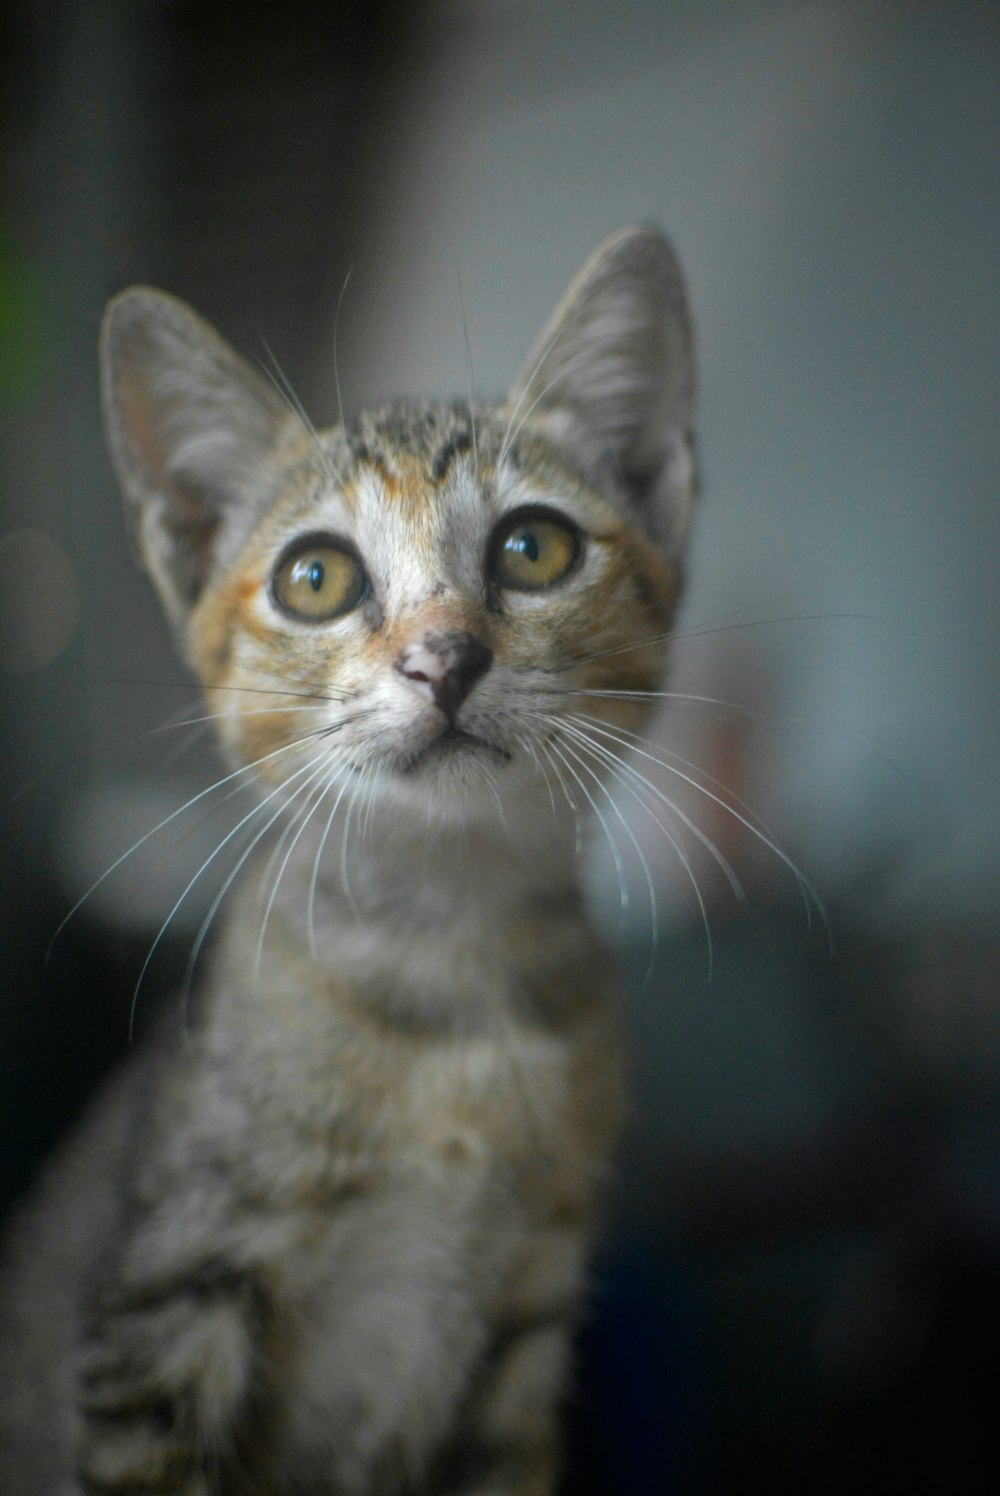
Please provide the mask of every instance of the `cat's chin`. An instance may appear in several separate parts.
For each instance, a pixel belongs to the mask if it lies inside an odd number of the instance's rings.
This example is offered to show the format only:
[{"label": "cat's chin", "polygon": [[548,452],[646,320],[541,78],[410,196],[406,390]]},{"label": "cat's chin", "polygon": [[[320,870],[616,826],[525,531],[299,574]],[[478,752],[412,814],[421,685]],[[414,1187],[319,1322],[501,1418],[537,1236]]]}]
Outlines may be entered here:
[{"label": "cat's chin", "polygon": [[465,766],[472,767],[476,760],[485,760],[494,767],[511,763],[511,754],[498,745],[456,726],[451,726],[414,752],[400,756],[395,765],[397,772],[406,778],[427,770],[433,772],[444,767],[454,768],[464,761]]},{"label": "cat's chin", "polygon": [[485,830],[506,825],[512,817],[519,821],[522,808],[530,807],[529,821],[537,817],[537,802],[549,805],[548,794],[533,765],[499,745],[461,729],[449,729],[412,751],[394,755],[385,765],[391,772],[380,772],[374,789],[373,807],[386,813],[398,834],[425,833],[427,829],[447,827]]}]

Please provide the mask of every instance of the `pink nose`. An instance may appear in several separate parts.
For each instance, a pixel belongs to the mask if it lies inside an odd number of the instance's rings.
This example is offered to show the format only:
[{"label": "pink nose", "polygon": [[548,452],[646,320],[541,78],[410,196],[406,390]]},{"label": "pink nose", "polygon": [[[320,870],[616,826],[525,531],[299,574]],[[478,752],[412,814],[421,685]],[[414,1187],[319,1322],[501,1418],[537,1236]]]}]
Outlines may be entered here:
[{"label": "pink nose", "polygon": [[462,632],[439,634],[427,632],[419,640],[405,647],[395,662],[395,669],[437,706],[451,721],[475,684],[488,669],[492,661],[492,651],[473,634]]}]

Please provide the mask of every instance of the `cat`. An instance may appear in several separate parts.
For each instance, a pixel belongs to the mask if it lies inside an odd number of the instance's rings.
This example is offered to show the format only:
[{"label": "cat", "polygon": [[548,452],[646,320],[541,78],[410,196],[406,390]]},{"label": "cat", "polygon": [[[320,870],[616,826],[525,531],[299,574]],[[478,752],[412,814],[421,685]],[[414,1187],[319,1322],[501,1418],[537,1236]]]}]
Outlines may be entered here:
[{"label": "cat", "polygon": [[589,920],[580,883],[579,824],[661,684],[695,491],[692,333],[681,271],[660,232],[641,226],[611,236],[581,269],[503,403],[395,403],[320,432],[179,300],[144,287],[123,291],[107,309],[100,352],[108,441],[139,547],[184,655],[198,674],[232,776],[256,780],[206,976],[187,1013],[134,1052],[21,1212],[7,1250],[0,1379],[0,1488],[11,1496],[181,1495],[549,1496],[560,1472],[559,1418],[600,1193],[618,1133],[623,1095],[615,965]]}]

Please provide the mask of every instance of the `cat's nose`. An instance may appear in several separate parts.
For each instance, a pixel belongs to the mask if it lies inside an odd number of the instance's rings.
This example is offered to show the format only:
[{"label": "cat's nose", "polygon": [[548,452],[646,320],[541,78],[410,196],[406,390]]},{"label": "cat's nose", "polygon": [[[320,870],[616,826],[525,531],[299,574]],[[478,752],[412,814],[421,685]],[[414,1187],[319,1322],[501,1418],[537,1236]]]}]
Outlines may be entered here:
[{"label": "cat's nose", "polygon": [[492,651],[473,634],[465,632],[433,633],[429,632],[402,650],[395,662],[396,670],[435,704],[451,721],[475,684],[488,669],[492,661]]}]

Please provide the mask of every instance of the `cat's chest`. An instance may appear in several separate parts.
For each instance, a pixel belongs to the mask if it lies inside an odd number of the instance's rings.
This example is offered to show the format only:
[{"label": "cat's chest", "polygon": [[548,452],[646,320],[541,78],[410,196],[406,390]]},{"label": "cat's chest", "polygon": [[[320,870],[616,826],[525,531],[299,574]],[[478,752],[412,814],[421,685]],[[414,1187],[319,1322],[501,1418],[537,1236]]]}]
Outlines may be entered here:
[{"label": "cat's chest", "polygon": [[[590,1171],[594,1156],[601,1156],[617,1120],[618,1062],[615,1034],[604,1012],[556,1031],[539,1031],[515,1022],[482,1034],[429,1035],[385,1026],[352,1010],[311,1031],[292,1022],[254,1057],[254,1065],[232,1075],[234,1121],[229,1146],[237,1169],[253,1181],[253,1192],[291,1206],[314,1206],[318,1213],[342,1199],[390,1189],[396,1184],[473,1200],[482,1192],[495,1193],[498,1181],[535,1180],[542,1196]],[[218,1090],[219,1071],[204,1081]]]},{"label": "cat's chest", "polygon": [[521,1228],[585,1210],[598,1168],[618,1130],[620,1074],[609,970],[585,925],[569,914],[536,921],[529,931],[499,925],[490,946],[454,935],[443,951],[431,934],[400,933],[401,955],[383,933],[345,926],[335,959],[319,963],[292,927],[275,923],[275,937],[256,962],[251,923],[232,925],[206,992],[206,1024],[193,1053],[180,1056],[182,1101],[167,1103],[166,1116],[192,1118],[193,1134],[176,1159],[182,1172],[190,1158],[220,1152],[236,1215],[264,1216],[282,1242],[280,1254],[290,1273],[297,1262],[307,1280],[318,1263],[336,1254],[348,1223],[387,1208],[402,1212],[414,1230],[462,1236],[481,1232],[499,1239],[502,1223],[516,1220]]}]

